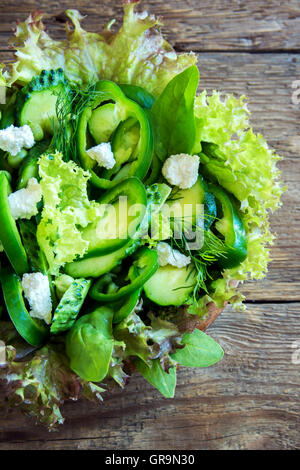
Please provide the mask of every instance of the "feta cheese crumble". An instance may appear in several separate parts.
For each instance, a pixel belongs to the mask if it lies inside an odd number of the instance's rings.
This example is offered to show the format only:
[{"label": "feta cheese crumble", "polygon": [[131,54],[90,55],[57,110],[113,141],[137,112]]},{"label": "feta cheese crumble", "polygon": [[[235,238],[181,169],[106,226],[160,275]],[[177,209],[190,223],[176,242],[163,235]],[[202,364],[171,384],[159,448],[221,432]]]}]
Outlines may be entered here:
[{"label": "feta cheese crumble", "polygon": [[173,155],[166,159],[162,169],[162,173],[166,180],[171,184],[177,186],[181,189],[187,189],[192,187],[196,183],[198,176],[199,163],[200,163],[199,157],[196,155],[192,156],[187,154],[176,154],[178,155]]},{"label": "feta cheese crumble", "polygon": [[38,213],[37,204],[42,198],[42,192],[41,187],[36,178],[31,178],[28,183],[27,187],[12,193],[8,196],[8,202],[10,207],[11,213],[14,219],[29,219],[34,216]]},{"label": "feta cheese crumble", "polygon": [[172,249],[170,245],[164,242],[161,242],[157,244],[156,250],[158,254],[158,261],[160,266],[165,266],[169,264],[176,267],[181,268],[186,266],[191,263],[191,258],[182,254],[177,250]]},{"label": "feta cheese crumble", "polygon": [[33,134],[31,128],[27,125],[20,127],[16,127],[12,125],[7,128],[0,130],[0,149],[9,152],[12,156],[16,156],[20,152],[23,147],[28,149],[32,147],[35,143]]},{"label": "feta cheese crumble", "polygon": [[113,152],[112,152],[110,143],[102,143],[89,149],[87,152],[90,158],[97,161],[98,165],[103,167],[107,169],[112,169],[116,163]]},{"label": "feta cheese crumble", "polygon": [[49,282],[48,276],[38,272],[36,273],[25,273],[22,278],[22,286],[24,294],[29,303],[30,307],[29,315],[33,318],[37,318],[44,321],[48,324],[50,324],[51,320],[52,303]]}]

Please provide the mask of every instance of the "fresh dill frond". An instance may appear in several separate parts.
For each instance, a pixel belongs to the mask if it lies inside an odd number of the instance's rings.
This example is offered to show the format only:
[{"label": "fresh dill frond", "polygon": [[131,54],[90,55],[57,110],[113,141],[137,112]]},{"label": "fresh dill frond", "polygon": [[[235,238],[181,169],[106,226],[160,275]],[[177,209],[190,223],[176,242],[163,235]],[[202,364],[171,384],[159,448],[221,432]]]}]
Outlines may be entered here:
[{"label": "fresh dill frond", "polygon": [[211,230],[204,230],[204,228],[196,224],[191,224],[194,231],[201,231],[200,236],[203,237],[203,244],[201,248],[195,250],[190,247],[191,244],[183,232],[180,238],[174,237],[174,236],[170,239],[172,248],[175,248],[185,255],[190,257],[192,263],[195,269],[190,271],[187,277],[187,282],[192,273],[195,273],[196,280],[193,292],[193,298],[196,303],[203,291],[208,293],[207,284],[212,278],[209,272],[209,267],[221,257],[225,256],[226,250],[225,242],[217,237]]},{"label": "fresh dill frond", "polygon": [[51,145],[52,148],[62,153],[65,161],[73,160],[78,163],[77,153],[76,138],[80,118],[84,109],[92,105],[96,97],[103,94],[95,89],[95,82],[87,85],[85,89],[72,88],[68,94],[63,93],[59,93],[56,102],[56,112],[57,122],[54,128],[53,137]]}]

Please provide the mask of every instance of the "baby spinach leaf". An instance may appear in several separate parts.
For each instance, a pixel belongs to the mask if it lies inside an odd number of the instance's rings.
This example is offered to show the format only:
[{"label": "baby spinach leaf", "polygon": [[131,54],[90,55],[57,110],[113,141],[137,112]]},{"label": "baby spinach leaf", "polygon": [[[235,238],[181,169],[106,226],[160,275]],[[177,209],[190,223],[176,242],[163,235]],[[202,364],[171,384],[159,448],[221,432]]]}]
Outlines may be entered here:
[{"label": "baby spinach leaf", "polygon": [[147,366],[142,360],[136,358],[135,363],[138,370],[149,383],[159,390],[161,394],[168,398],[173,398],[175,393],[176,381],[176,367],[170,368],[168,373],[164,371],[160,363],[159,359],[151,360],[151,367]]},{"label": "baby spinach leaf", "polygon": [[173,78],[168,84],[153,106],[150,113],[151,121],[154,129],[155,143],[155,151],[160,160],[163,161],[169,156],[173,154],[185,153],[190,154],[195,144],[196,133],[194,113],[194,101],[199,80],[199,72],[196,66],[191,66]]},{"label": "baby spinach leaf", "polygon": [[82,316],[79,320],[77,320],[69,332],[66,338],[66,352],[70,360],[70,367],[75,372],[83,379],[93,382],[99,382],[106,376],[108,372],[113,350],[114,342],[112,334],[112,325],[113,311],[105,307],[100,307],[90,314]]},{"label": "baby spinach leaf", "polygon": [[172,359],[179,363],[181,365],[189,367],[208,367],[216,363],[222,359],[224,352],[220,345],[209,336],[196,328],[192,333],[185,333],[182,339],[182,343],[185,347],[176,351],[175,353],[170,355]]}]

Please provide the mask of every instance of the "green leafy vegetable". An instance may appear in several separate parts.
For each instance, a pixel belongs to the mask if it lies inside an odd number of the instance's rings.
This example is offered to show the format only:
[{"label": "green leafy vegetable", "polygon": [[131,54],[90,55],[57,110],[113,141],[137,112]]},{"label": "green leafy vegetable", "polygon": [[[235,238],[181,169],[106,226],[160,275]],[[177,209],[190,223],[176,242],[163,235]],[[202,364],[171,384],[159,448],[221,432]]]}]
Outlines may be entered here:
[{"label": "green leafy vegetable", "polygon": [[99,382],[104,379],[108,372],[112,355],[114,344],[112,333],[112,325],[113,311],[105,307],[100,307],[90,314],[84,316],[77,320],[68,334],[66,340],[66,351],[70,361],[70,368],[86,381]]},{"label": "green leafy vegetable", "polygon": [[196,132],[194,114],[194,102],[199,80],[199,72],[196,66],[192,66],[187,69],[173,78],[168,84],[153,106],[150,113],[154,126],[156,137],[156,145],[155,150],[158,157],[162,160],[171,155],[183,153],[190,154],[194,146],[195,142]]},{"label": "green leafy vegetable", "polygon": [[47,155],[43,155],[39,161],[39,170],[44,203],[41,220],[37,229],[37,240],[45,255],[49,265],[49,269],[51,274],[57,275],[61,266],[68,262],[72,261],[78,256],[82,256],[88,249],[89,242],[83,239],[81,234],[80,227],[86,227],[90,222],[94,221],[97,215],[97,204],[89,199],[87,193],[87,182],[90,175],[73,162],[64,162],[61,154],[56,152],[55,154]]},{"label": "green leafy vegetable", "polygon": [[191,333],[185,333],[182,338],[183,349],[179,349],[170,357],[181,365],[189,367],[208,367],[216,363],[222,359],[224,353],[221,347],[210,337],[203,332],[197,329],[196,329]]},{"label": "green leafy vegetable", "polygon": [[114,332],[114,337],[118,340],[124,342],[126,346],[125,353],[125,358],[132,356],[138,357],[148,365],[152,359],[159,358],[164,369],[168,368],[172,362],[169,357],[169,353],[175,351],[177,347],[180,347],[181,334],[176,325],[149,313],[150,325],[146,325],[135,310],[122,322],[115,327]]},{"label": "green leafy vegetable", "polygon": [[32,15],[25,21],[17,24],[15,35],[10,41],[15,50],[16,60],[4,74],[0,65],[0,82],[4,79],[9,86],[16,82],[23,84],[28,83],[32,77],[44,70],[63,68],[68,79],[77,84],[87,84],[98,79],[112,79],[118,83],[133,84],[142,86],[155,95],[159,94],[173,77],[191,65],[196,64],[196,57],[193,53],[177,55],[170,45],[163,39],[159,27],[163,24],[152,15],[135,13],[134,9],[136,1],[124,4],[124,18],[122,27],[116,34],[112,34],[111,27],[114,21],[109,22],[103,34],[86,32],[80,25],[80,20],[83,18],[77,10],[67,10],[66,14],[74,26],[74,31],[67,25],[67,38],[63,40],[54,40],[45,32],[41,13],[37,12]]},{"label": "green leafy vegetable", "polygon": [[7,363],[5,367],[0,369],[0,379],[4,384],[4,389],[7,399],[11,406],[18,406],[27,414],[35,418],[42,423],[48,426],[50,430],[63,423],[64,419],[61,413],[60,407],[65,400],[77,400],[80,396],[84,396],[90,400],[97,401],[102,400],[101,394],[105,390],[97,385],[82,380],[70,370],[67,359],[61,345],[49,345],[36,352],[33,358],[19,362],[15,362],[16,350],[12,347],[7,345]]},{"label": "green leafy vegetable", "polygon": [[50,330],[52,334],[57,334],[69,330],[73,325],[78,315],[82,305],[85,299],[91,284],[91,280],[88,280],[83,278],[74,280],[70,286],[64,294],[55,310],[52,324]]},{"label": "green leafy vegetable", "polygon": [[167,398],[173,398],[175,393],[176,381],[176,367],[170,368],[168,372],[164,371],[159,360],[158,359],[151,361],[151,368],[139,359],[135,359],[135,364],[138,370],[149,383],[159,390],[161,394]]}]

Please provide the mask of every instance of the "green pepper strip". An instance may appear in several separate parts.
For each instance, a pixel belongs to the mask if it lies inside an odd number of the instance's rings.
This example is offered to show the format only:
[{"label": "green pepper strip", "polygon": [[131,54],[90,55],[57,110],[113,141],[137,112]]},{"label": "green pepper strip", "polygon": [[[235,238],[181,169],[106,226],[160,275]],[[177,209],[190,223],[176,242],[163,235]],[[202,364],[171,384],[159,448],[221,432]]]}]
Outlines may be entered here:
[{"label": "green pepper strip", "polygon": [[[134,256],[134,262],[129,271],[128,276],[131,282],[127,285],[114,292],[110,292],[112,285],[112,276],[105,275],[98,279],[91,289],[89,295],[93,299],[104,303],[117,301],[129,295],[135,291],[142,288],[142,287],[147,281],[157,270],[159,266],[158,261],[157,252],[148,248],[144,247],[138,250]],[[104,293],[102,289],[108,285],[108,293]]]},{"label": "green pepper strip", "polygon": [[108,189],[120,181],[120,178],[111,180],[99,177],[92,169],[93,162],[87,154],[87,130],[88,122],[94,109],[105,101],[112,100],[120,107],[124,120],[134,116],[140,125],[140,137],[137,149],[137,159],[123,167],[121,171],[122,179],[131,176],[136,176],[142,180],[146,175],[151,164],[153,148],[153,137],[149,121],[143,109],[135,102],[127,98],[118,85],[108,80],[101,80],[96,85],[95,90],[100,93],[91,107],[86,108],[83,112],[79,121],[77,135],[77,146],[80,160],[83,168],[90,171],[91,175],[91,183],[97,187],[104,189]]},{"label": "green pepper strip", "polygon": [[240,265],[242,261],[244,261],[247,256],[247,246],[245,229],[242,221],[235,207],[233,199],[225,191],[219,187],[211,184],[209,184],[209,190],[215,197],[218,208],[218,212],[222,212],[222,217],[215,224],[216,230],[224,236],[226,248],[227,248],[226,253],[218,260],[218,264],[223,268],[232,268]]},{"label": "green pepper strip", "polygon": [[11,213],[8,201],[8,196],[10,192],[10,187],[8,179],[5,172],[0,172],[0,217],[1,221],[0,228],[0,239],[4,248],[4,250],[10,262],[17,274],[23,274],[29,271],[28,259],[19,234],[16,223],[11,214]]},{"label": "green pepper strip", "polygon": [[26,308],[23,297],[21,283],[18,276],[10,270],[6,270],[1,273],[1,281],[5,303],[10,317],[16,329],[25,341],[31,345],[37,347],[43,344],[48,336],[49,332],[48,328],[42,324],[42,322],[37,321],[30,316]]},{"label": "green pepper strip", "polygon": [[[112,205],[119,200],[120,196],[125,196],[127,198],[128,210],[126,216],[126,233],[120,234],[120,238],[101,238],[101,230],[93,236],[94,239],[99,235],[99,240],[92,246],[84,256],[84,258],[90,258],[96,256],[102,256],[113,252],[121,248],[129,242],[130,238],[134,237],[146,214],[147,204],[147,196],[144,186],[137,177],[131,177],[124,180],[110,190],[105,192],[98,200],[98,203],[102,205]],[[139,210],[138,214],[130,215],[131,209],[135,204]],[[83,237],[86,232],[83,231]]]},{"label": "green pepper strip", "polygon": [[114,324],[119,323],[128,317],[137,305],[140,295],[141,292],[140,289],[137,289],[127,297],[115,302],[107,305],[114,311],[113,322]]}]

